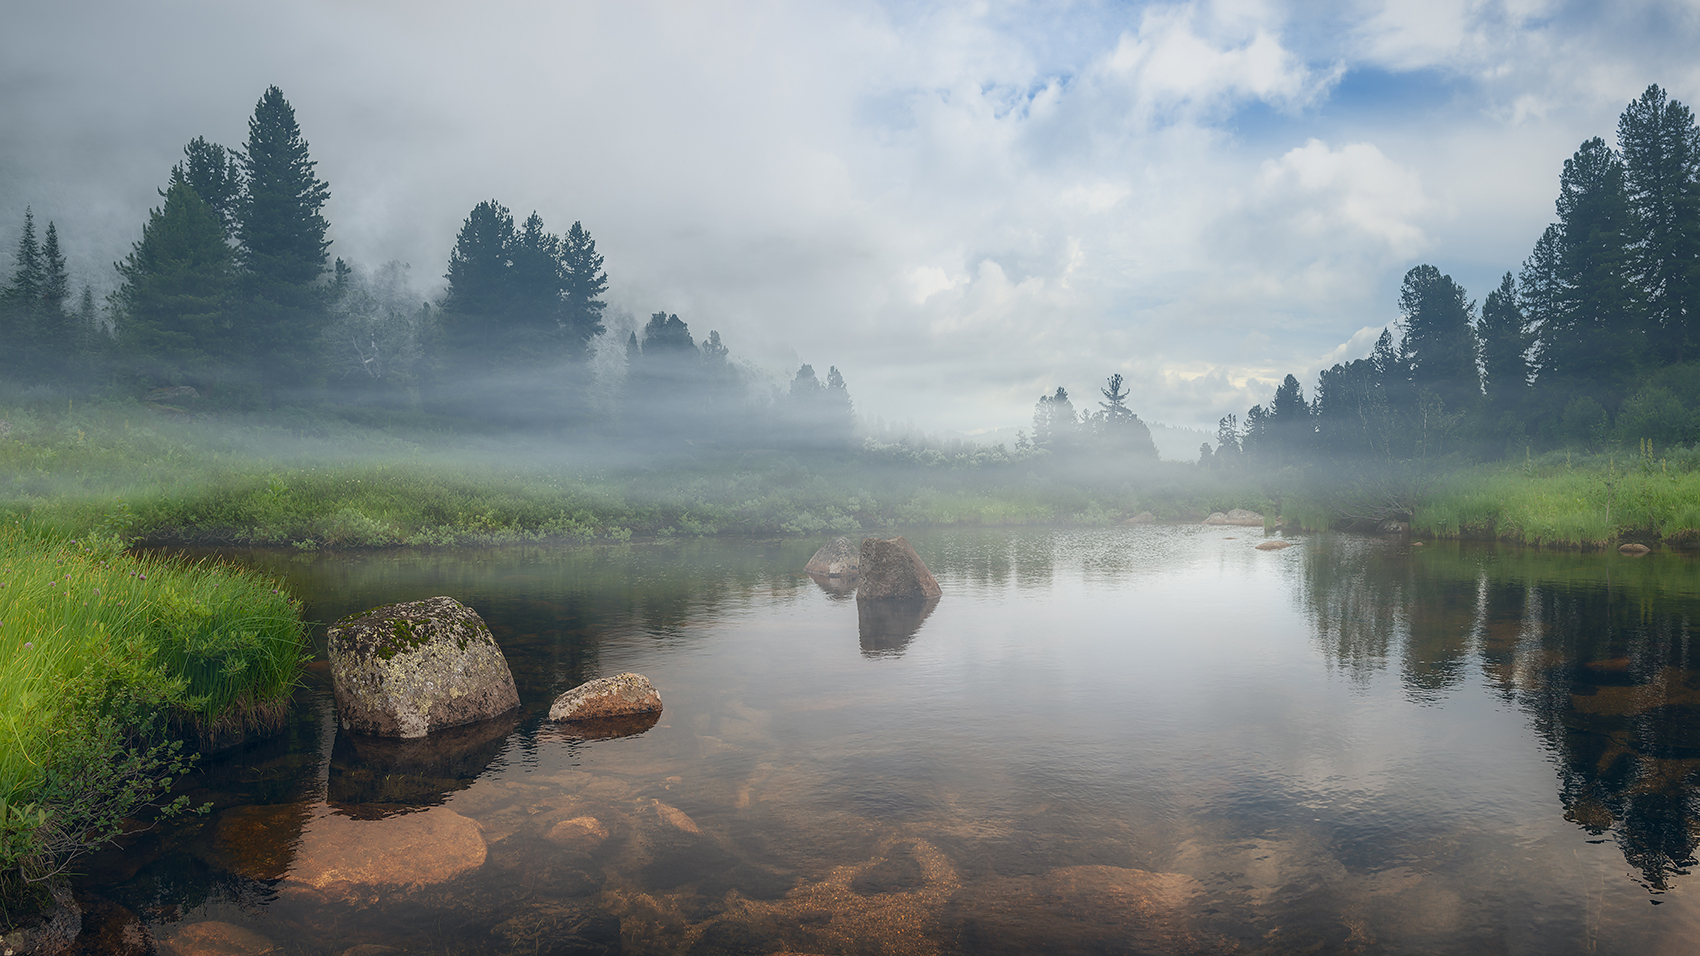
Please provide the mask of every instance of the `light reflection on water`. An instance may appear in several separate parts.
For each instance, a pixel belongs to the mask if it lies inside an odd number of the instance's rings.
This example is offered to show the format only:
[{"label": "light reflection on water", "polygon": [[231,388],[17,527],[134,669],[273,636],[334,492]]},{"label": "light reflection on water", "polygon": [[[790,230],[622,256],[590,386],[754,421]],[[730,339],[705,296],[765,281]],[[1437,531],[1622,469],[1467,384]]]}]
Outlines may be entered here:
[{"label": "light reflection on water", "polygon": [[[910,535],[946,591],[936,605],[872,617],[798,571],[820,541],[705,540],[610,547],[359,556],[240,555],[288,576],[318,621],[392,601],[450,593],[484,615],[510,658],[525,706],[513,718],[432,738],[432,748],[336,735],[322,669],[315,669],[287,735],[213,762],[197,795],[216,804],[208,821],[158,832],[98,861],[87,883],[138,912],[158,936],[190,952],[197,934],[254,932],[291,952],[340,954],[357,945],[452,953],[623,952],[1687,952],[1697,925],[1687,878],[1699,816],[1700,688],[1688,649],[1689,623],[1700,604],[1700,566],[1682,556],[1566,555],[1331,536],[1280,552],[1257,552],[1255,529],[1153,526],[1099,531],[981,530]],[[588,740],[540,720],[553,695],[587,678],[631,670],[649,675],[667,702],[659,723],[632,736]]]}]

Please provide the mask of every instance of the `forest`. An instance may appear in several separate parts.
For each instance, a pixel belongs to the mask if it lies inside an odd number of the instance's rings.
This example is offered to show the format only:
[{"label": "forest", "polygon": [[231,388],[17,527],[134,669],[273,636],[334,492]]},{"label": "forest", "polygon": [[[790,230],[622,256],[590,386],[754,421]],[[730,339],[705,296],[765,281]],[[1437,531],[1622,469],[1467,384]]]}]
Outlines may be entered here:
[{"label": "forest", "polygon": [[[1676,541],[1693,525],[1679,505],[1700,424],[1700,136],[1691,111],[1654,85],[1622,111],[1614,145],[1592,137],[1562,166],[1554,221],[1481,303],[1434,264],[1412,266],[1397,297],[1398,315],[1366,357],[1323,370],[1309,391],[1289,374],[1266,403],[1224,417],[1193,463],[1162,462],[1123,376],[1111,373],[1079,409],[1065,386],[1037,397],[1030,426],[1007,446],[949,442],[859,419],[844,375],[804,364],[784,383],[736,356],[717,330],[700,338],[679,315],[658,311],[629,328],[609,328],[605,261],[582,221],[554,232],[537,211],[521,219],[495,198],[475,204],[454,237],[440,297],[422,298],[402,262],[366,267],[331,255],[328,195],[289,101],[273,86],[258,100],[241,148],[190,140],[103,300],[67,273],[63,236],[29,208],[0,300],[0,381],[9,394],[10,506],[77,527],[103,514],[137,538],[331,546],[376,546],[548,536],[844,530],[913,521],[936,523],[1109,522],[1148,511],[1163,519],[1194,519],[1225,507],[1251,507],[1292,528],[1399,521],[1423,532],[1594,547],[1636,532]],[[322,472],[355,446],[412,450],[409,463],[367,457],[408,500],[350,496],[357,479]],[[1648,490],[1640,513],[1618,501],[1618,460],[1656,468],[1679,488]],[[1584,482],[1570,515],[1548,521],[1536,514],[1554,494],[1542,481]],[[498,477],[478,463],[494,457],[513,465]],[[1461,505],[1493,487],[1502,503]],[[1529,480],[1503,487],[1513,465]]]}]

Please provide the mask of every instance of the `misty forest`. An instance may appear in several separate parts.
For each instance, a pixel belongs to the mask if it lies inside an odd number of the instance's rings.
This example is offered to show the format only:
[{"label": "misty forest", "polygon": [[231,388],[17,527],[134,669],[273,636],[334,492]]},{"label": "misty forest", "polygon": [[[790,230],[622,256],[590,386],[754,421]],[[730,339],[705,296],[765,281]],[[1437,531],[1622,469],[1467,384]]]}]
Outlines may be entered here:
[{"label": "misty forest", "polygon": [[[1275,383],[1266,403],[1221,411],[1214,436],[1141,418],[1131,356],[1105,355],[1102,380],[1047,384],[1011,440],[975,441],[859,413],[855,369],[833,354],[770,369],[689,310],[658,302],[645,318],[608,305],[623,276],[572,209],[527,210],[479,197],[434,264],[342,258],[303,118],[275,85],[259,96],[241,144],[189,140],[110,273],[74,275],[64,212],[39,204],[11,211],[19,238],[0,274],[0,914],[0,942],[92,953],[127,931],[151,952],[759,953],[1246,952],[1468,951],[1488,928],[1503,951],[1590,952],[1601,938],[1653,952],[1700,848],[1700,682],[1688,653],[1700,532],[1700,129],[1690,109],[1653,85],[1562,163],[1552,222],[1491,289],[1465,290],[1440,263],[1411,262],[1369,355]],[[338,642],[369,641],[385,663],[419,645],[425,625],[396,609],[443,594],[476,608],[459,640],[493,647],[514,702],[428,736],[362,728],[342,690]],[[555,713],[569,694],[602,677],[655,683],[667,705],[580,724]],[[882,602],[867,568],[899,544],[917,591]],[[1312,745],[1307,720],[1375,739]],[[811,575],[834,547],[867,567]],[[1498,908],[1554,914],[1514,932]],[[75,908],[84,922],[56,944],[56,915]],[[369,609],[381,630],[351,638]]]}]

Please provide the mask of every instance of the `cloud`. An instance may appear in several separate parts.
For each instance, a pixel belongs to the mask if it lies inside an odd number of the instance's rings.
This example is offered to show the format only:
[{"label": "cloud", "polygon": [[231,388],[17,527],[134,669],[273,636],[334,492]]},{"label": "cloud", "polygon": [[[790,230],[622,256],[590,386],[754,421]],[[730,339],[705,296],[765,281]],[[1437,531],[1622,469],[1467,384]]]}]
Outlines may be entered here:
[{"label": "cloud", "polygon": [[906,4],[853,0],[804,5],[742,0],[713,5],[645,0],[616,4],[283,1],[270,7],[178,0],[170,14],[118,1],[74,0],[10,10],[0,60],[0,254],[14,243],[25,203],[58,224],[78,279],[107,287],[184,143],[196,135],[238,146],[255,99],[272,82],[289,95],[332,193],[333,252],[370,267],[405,260],[422,288],[438,281],[461,219],[483,198],[541,214],[553,230],[582,220],[607,258],[612,308],[636,316],[676,311],[699,337],[718,329],[735,355],[786,377],[801,362],[841,368],[863,412],[949,431],[1024,425],[1038,394],[1061,384],[1082,393],[1116,370],[1126,375],[1144,418],[1202,427],[1263,400],[1288,371],[1312,382],[1316,365],[1391,320],[1399,277],[1427,259],[1478,293],[1522,260],[1552,212],[1558,167],[1584,137],[1611,134],[1618,110],[1652,81],[1691,104],[1700,100],[1696,13],[1682,4],[1638,0],[1605,10],[1532,2],[1286,4],[1276,0],[1054,4],[1006,0]]}]

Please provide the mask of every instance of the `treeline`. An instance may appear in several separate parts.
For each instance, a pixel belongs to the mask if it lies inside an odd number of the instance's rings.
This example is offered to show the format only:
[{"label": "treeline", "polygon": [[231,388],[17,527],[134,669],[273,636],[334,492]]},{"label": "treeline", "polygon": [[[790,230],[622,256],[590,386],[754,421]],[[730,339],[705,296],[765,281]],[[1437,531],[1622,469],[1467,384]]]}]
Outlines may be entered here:
[{"label": "treeline", "polygon": [[556,235],[536,211],[521,222],[495,199],[474,205],[456,237],[446,270],[447,291],[433,303],[413,292],[407,266],[393,261],[371,271],[330,256],[329,185],[319,177],[292,108],[278,88],[270,87],[257,103],[243,148],[228,148],[197,137],[186,146],[128,256],[114,265],[119,286],[100,307],[88,283],[75,301],[55,224],[38,237],[34,212],[27,209],[10,279],[0,291],[0,376],[17,384],[120,389],[241,411],[311,403],[410,410],[483,425],[588,429],[602,437],[832,448],[850,445],[855,417],[847,386],[835,367],[823,379],[804,364],[787,388],[770,386],[758,371],[734,361],[717,331],[698,343],[679,316],[656,312],[644,326],[616,336],[605,323],[608,276],[594,239],[579,221]]},{"label": "treeline", "polygon": [[1558,220],[1547,227],[1516,274],[1508,271],[1478,308],[1464,289],[1432,264],[1410,269],[1401,287],[1397,329],[1384,331],[1369,357],[1323,370],[1308,402],[1296,378],[1288,374],[1269,404],[1220,420],[1217,448],[1201,448],[1201,461],[1225,466],[1245,459],[1276,466],[1321,457],[1431,458],[1452,455],[1491,459],[1561,446],[1600,450],[1614,443],[1661,448],[1700,441],[1700,131],[1691,110],[1654,85],[1624,110],[1618,123],[1615,149],[1599,136],[1586,141],[1563,166],[1556,205]]},{"label": "treeline", "polygon": [[1130,461],[1156,461],[1158,453],[1148,427],[1126,403],[1129,394],[1122,374],[1110,375],[1099,391],[1103,397],[1096,410],[1077,411],[1065,387],[1059,386],[1053,394],[1040,396],[1034,410],[1032,436],[1018,431],[1016,454],[1050,456],[1063,461],[1089,458],[1094,460],[1119,459]]}]

